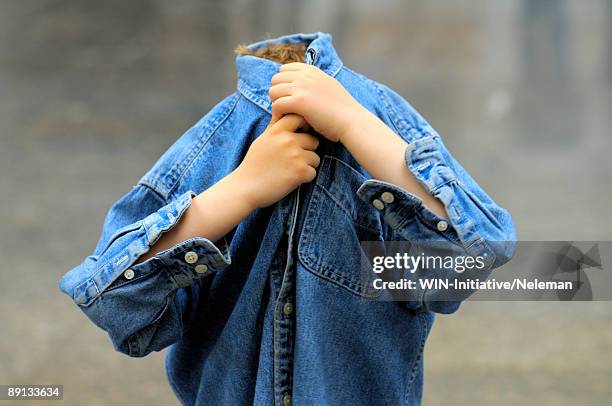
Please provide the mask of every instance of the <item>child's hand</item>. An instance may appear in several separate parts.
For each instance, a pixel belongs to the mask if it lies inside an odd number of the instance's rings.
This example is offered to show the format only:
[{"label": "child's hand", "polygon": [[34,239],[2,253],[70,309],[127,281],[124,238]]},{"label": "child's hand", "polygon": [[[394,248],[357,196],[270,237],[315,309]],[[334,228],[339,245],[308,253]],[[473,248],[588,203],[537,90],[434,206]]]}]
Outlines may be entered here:
[{"label": "child's hand", "polygon": [[317,138],[310,134],[296,131],[302,128],[306,128],[307,124],[303,118],[294,114],[289,114],[275,122],[271,121],[266,129],[250,146],[243,161],[230,176],[237,181],[236,186],[244,191],[244,197],[253,209],[269,206],[283,198],[300,184],[312,181],[316,175],[316,169],[320,162],[320,158],[314,151],[318,146],[319,142]]},{"label": "child's hand", "polygon": [[342,136],[348,132],[353,120],[365,110],[344,88],[338,81],[315,66],[302,63],[296,62],[280,66],[279,72],[273,76],[269,94],[273,102],[272,107],[272,122],[276,121],[285,114],[293,113],[302,116],[319,133],[334,142],[341,141]]}]

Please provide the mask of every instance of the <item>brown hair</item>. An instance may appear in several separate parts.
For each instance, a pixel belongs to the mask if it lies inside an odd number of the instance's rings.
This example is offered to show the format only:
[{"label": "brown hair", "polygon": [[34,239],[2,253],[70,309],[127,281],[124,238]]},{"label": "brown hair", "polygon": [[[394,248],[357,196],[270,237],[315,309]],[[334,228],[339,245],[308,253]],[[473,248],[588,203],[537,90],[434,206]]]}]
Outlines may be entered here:
[{"label": "brown hair", "polygon": [[234,53],[241,55],[250,55],[271,60],[283,64],[294,62],[304,62],[305,59],[306,45],[302,44],[278,44],[258,49],[254,51],[250,51],[247,46],[242,44],[234,47]]}]

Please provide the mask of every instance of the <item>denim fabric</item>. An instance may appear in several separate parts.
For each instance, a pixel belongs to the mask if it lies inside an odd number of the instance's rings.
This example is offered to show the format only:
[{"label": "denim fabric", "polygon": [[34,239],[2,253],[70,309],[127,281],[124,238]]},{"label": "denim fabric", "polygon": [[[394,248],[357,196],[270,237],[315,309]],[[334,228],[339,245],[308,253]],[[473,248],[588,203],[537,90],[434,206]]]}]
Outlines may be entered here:
[{"label": "denim fabric", "polygon": [[[421,402],[423,379],[423,349],[436,313],[454,313],[461,303],[436,301],[436,292],[423,292],[422,300],[398,303],[367,300],[371,293],[360,280],[361,240],[448,240],[474,255],[486,255],[488,268],[495,269],[513,256],[513,245],[491,243],[516,239],[510,214],[495,204],[450,154],[439,135],[405,99],[387,87],[344,67],[327,33],[287,35],[250,45],[251,50],[274,43],[307,43],[306,61],[337,79],[361,103],[409,143],[405,153],[406,167],[447,207],[448,223],[425,207],[419,198],[395,185],[370,178],[341,144],[328,142],[322,137],[317,151],[322,159],[315,181],[302,185],[275,205],[253,212],[219,242],[197,237],[182,242],[135,266],[135,261],[180,220],[193,198],[233,170],[242,160],[251,142],[264,130],[270,118],[271,102],[268,94],[271,78],[280,68],[276,62],[247,55],[236,56],[237,89],[174,142],[149,171],[108,210],[95,251],[61,278],[60,287],[95,324],[107,332],[116,350],[135,358],[169,347],[166,359],[167,377],[179,400],[186,405],[355,405],[413,405]],[[378,209],[372,204],[385,192],[393,193],[394,200]]]}]

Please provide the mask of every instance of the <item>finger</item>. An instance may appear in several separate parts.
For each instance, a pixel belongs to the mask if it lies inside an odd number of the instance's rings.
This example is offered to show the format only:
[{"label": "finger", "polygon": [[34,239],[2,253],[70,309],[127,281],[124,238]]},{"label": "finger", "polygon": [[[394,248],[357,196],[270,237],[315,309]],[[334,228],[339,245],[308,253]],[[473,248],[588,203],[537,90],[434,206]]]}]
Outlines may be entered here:
[{"label": "finger", "polygon": [[301,116],[294,114],[286,114],[281,117],[274,125],[276,127],[280,130],[284,130],[292,132],[296,132],[296,130],[303,127],[306,123],[305,119]]},{"label": "finger", "polygon": [[273,114],[272,117],[270,120],[270,121],[266,127],[267,128],[263,131],[268,131],[278,120],[277,118],[276,120]]},{"label": "finger", "polygon": [[[286,96],[275,100],[272,104],[272,117],[271,121],[274,123],[278,122],[283,116],[287,114],[291,114],[290,107],[286,102],[289,100],[284,100],[291,96]],[[282,102],[278,103],[279,100],[282,100]]]},{"label": "finger", "polygon": [[272,109],[273,115],[279,118],[284,115],[294,113],[298,113],[295,109],[292,96],[286,96],[276,99],[272,104]]},{"label": "finger", "polygon": [[300,70],[305,69],[310,65],[300,62],[292,62],[290,63],[284,64],[279,68],[279,72],[290,71]]},{"label": "finger", "polygon": [[292,83],[280,83],[270,87],[269,92],[268,92],[272,102],[281,97],[287,96],[291,96],[293,93],[293,87]]},{"label": "finger", "polygon": [[307,133],[297,133],[296,137],[298,141],[298,145],[302,148],[309,151],[312,151],[316,150],[319,144],[319,141],[317,137]]},{"label": "finger", "polygon": [[319,155],[314,152],[310,151],[305,151],[304,156],[305,162],[310,166],[314,168],[318,167],[320,163],[320,159]]},{"label": "finger", "polygon": [[285,96],[278,98],[272,102],[272,114],[271,123],[274,124],[280,120],[284,115],[291,113],[291,104],[289,98],[292,96]]},{"label": "finger", "polygon": [[303,182],[304,183],[309,183],[315,179],[317,173],[313,166],[307,166],[307,174]]},{"label": "finger", "polygon": [[268,126],[268,128],[274,126],[282,116],[282,114],[280,114],[277,112],[276,112],[273,110],[270,122]]},{"label": "finger", "polygon": [[312,127],[307,121],[303,127],[300,127],[303,133],[310,133],[312,129]]},{"label": "finger", "polygon": [[281,83],[288,83],[292,82],[297,79],[300,75],[301,71],[287,71],[285,72],[281,72],[277,73],[273,76],[271,80],[271,84],[274,85]]}]

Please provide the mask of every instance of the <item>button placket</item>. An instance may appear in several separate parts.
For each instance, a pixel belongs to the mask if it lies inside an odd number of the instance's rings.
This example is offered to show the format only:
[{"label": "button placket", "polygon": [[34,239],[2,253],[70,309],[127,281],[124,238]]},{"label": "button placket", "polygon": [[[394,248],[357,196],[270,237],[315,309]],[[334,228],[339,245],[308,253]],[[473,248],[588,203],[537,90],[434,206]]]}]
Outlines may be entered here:
[{"label": "button placket", "polygon": [[290,303],[294,287],[294,272],[296,265],[292,252],[296,236],[296,229],[298,220],[299,196],[299,186],[289,208],[286,227],[288,231],[285,242],[286,243],[282,248],[285,253],[282,265],[285,271],[279,272],[280,280],[280,288],[275,298],[277,302],[274,313],[274,337],[273,341],[274,349],[274,392],[275,402],[282,405],[291,404],[291,392],[294,343],[294,320],[285,313],[289,309],[286,305]]}]

